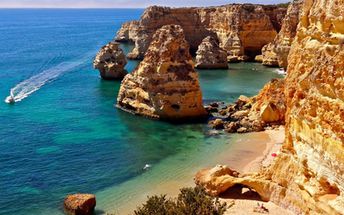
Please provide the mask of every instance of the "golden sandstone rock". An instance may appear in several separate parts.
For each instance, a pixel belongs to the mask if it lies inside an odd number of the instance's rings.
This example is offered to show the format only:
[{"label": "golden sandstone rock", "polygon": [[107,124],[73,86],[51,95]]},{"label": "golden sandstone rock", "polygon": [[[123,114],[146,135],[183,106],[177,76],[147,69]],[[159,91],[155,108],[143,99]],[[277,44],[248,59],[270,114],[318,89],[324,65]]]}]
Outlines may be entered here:
[{"label": "golden sandstone rock", "polygon": [[287,13],[285,17],[282,22],[282,26],[279,32],[274,41],[266,45],[262,49],[262,64],[269,66],[277,66],[282,67],[286,69],[288,64],[287,60],[291,45],[296,33],[297,26],[299,22],[299,18],[301,11],[303,0],[297,0],[290,3],[288,7]]},{"label": "golden sandstone rock", "polygon": [[119,43],[115,42],[111,42],[106,45],[102,47],[102,48],[97,54],[94,60],[93,64],[95,69],[99,69],[100,75],[103,79],[111,80],[112,79],[122,79],[127,73],[127,72],[124,67],[127,63],[126,57],[123,51],[119,46]]},{"label": "golden sandstone rock", "polygon": [[284,124],[285,118],[286,107],[285,94],[284,95],[285,87],[285,83],[284,79],[274,79],[265,85],[258,95],[253,98],[254,102],[250,111],[251,118],[257,118],[262,121],[266,123],[279,122],[279,124]]},{"label": "golden sandstone rock", "polygon": [[203,185],[211,193],[217,195],[235,184],[240,184],[253,189],[265,200],[269,200],[300,214],[344,214],[344,78],[344,0],[305,0],[302,8],[302,12],[296,36],[291,48],[288,60],[288,74],[285,81],[285,93],[287,105],[286,118],[286,141],[281,152],[270,166],[258,173],[252,173],[237,177],[231,175],[229,169],[216,175],[211,175],[212,170],[202,170],[195,179],[196,183]]},{"label": "golden sandstone rock", "polygon": [[96,200],[95,195],[91,194],[72,194],[74,195],[69,195],[65,198],[64,203],[64,208],[65,212],[69,215],[92,215],[94,211],[96,204]]},{"label": "golden sandstone rock", "polygon": [[185,39],[183,31],[181,27],[177,25],[167,25],[158,30],[153,36],[153,40],[146,53],[144,59],[134,71],[123,79],[117,99],[117,106],[122,109],[129,112],[149,117],[167,120],[172,120],[203,119],[207,114],[202,103],[202,95],[198,79],[198,75],[193,66],[192,58],[189,52],[189,46]]},{"label": "golden sandstone rock", "polygon": [[[257,96],[250,98],[243,96],[239,97],[235,104],[233,104],[223,107],[219,112],[218,108],[210,107],[206,107],[209,113],[221,118],[207,122],[211,127],[218,130],[224,130],[230,133],[241,133],[258,131],[262,131],[266,127],[276,127],[285,123],[285,119],[286,105],[284,91],[285,87],[285,83],[284,79],[274,79],[267,83]],[[216,115],[218,112],[221,116]]]},{"label": "golden sandstone rock", "polygon": [[268,43],[273,41],[281,27],[281,23],[286,13],[286,9],[281,7],[268,5],[238,4],[232,4],[223,6],[199,8],[174,8],[153,6],[146,9],[139,22],[131,22],[123,24],[116,37],[116,41],[131,41],[135,43],[135,48],[128,55],[129,58],[142,59],[152,39],[153,34],[160,28],[165,25],[173,24],[180,25],[184,31],[186,39],[190,45],[190,51],[195,53],[198,47],[204,38],[208,36],[213,36],[219,40],[221,48],[227,51],[229,57],[232,61],[248,59],[248,56],[252,58],[261,52],[261,48]]},{"label": "golden sandstone rock", "polygon": [[120,29],[117,33],[115,40],[118,42],[127,42],[129,41],[134,42],[133,39],[134,38],[138,36],[136,35],[138,31],[139,22],[137,21],[130,21],[123,24]]},{"label": "golden sandstone rock", "polygon": [[195,67],[199,69],[226,69],[228,68],[227,55],[226,51],[225,51],[219,47],[219,43],[218,42],[214,37],[210,36],[209,36],[204,39],[203,40],[201,44],[200,44],[196,53],[197,54],[196,58]]}]

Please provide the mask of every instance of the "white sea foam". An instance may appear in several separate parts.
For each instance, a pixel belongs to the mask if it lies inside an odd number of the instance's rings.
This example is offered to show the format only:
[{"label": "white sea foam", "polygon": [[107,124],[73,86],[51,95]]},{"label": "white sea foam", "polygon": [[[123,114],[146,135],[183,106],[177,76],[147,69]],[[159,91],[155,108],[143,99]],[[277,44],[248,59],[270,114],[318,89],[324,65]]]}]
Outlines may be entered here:
[{"label": "white sea foam", "polygon": [[278,74],[282,75],[286,75],[286,71],[282,68],[278,68],[280,69],[275,69],[274,72],[276,72]]},{"label": "white sea foam", "polygon": [[12,88],[10,90],[10,95],[6,97],[5,102],[8,103],[12,103],[19,102],[26,98],[46,84],[51,82],[57,79],[61,75],[74,69],[75,69],[85,63],[90,57],[90,55],[88,55],[76,61],[64,62],[57,65],[48,69],[46,69],[39,73],[34,75],[27,79],[21,82]]}]

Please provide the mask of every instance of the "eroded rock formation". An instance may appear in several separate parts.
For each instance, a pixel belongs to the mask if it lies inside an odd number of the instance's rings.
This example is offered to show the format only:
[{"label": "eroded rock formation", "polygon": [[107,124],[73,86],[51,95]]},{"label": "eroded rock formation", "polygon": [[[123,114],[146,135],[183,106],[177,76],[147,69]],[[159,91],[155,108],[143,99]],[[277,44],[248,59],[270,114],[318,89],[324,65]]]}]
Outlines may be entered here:
[{"label": "eroded rock formation", "polygon": [[282,22],[281,30],[276,37],[273,42],[266,45],[262,48],[262,64],[269,66],[277,66],[282,67],[286,69],[288,64],[287,60],[291,45],[294,38],[295,38],[297,26],[299,22],[299,18],[302,6],[303,0],[296,0],[291,3],[288,7],[287,13],[285,17]]},{"label": "eroded rock formation", "polygon": [[138,36],[136,35],[138,31],[139,23],[138,21],[131,21],[123,23],[120,29],[117,33],[115,40],[118,42],[134,42],[134,38],[135,38]]},{"label": "eroded rock formation", "polygon": [[99,69],[100,75],[103,79],[111,80],[112,79],[122,79],[127,73],[127,72],[124,68],[127,63],[126,57],[123,51],[119,46],[119,43],[115,42],[110,42],[110,43],[102,47],[102,48],[98,53],[95,58],[93,64],[95,69]]},{"label": "eroded rock formation", "polygon": [[126,76],[122,82],[117,100],[117,106],[122,109],[133,113],[159,119],[172,120],[200,119],[207,115],[202,103],[202,95],[198,80],[198,75],[193,66],[192,58],[189,52],[189,46],[185,39],[183,31],[181,27],[177,25],[167,25],[158,30],[154,35],[153,39],[144,59],[134,71]]},{"label": "eroded rock formation", "polygon": [[96,202],[95,195],[91,194],[72,194],[74,195],[69,195],[65,198],[64,203],[64,208],[65,212],[69,215],[92,215],[94,211],[96,204]]},{"label": "eroded rock formation", "polygon": [[281,27],[281,22],[286,13],[286,9],[275,6],[244,4],[233,4],[223,6],[203,8],[177,8],[161,7],[155,6],[147,8],[139,21],[124,24],[117,34],[117,41],[134,41],[135,47],[128,56],[129,58],[142,59],[149,45],[156,30],[164,25],[173,24],[179,25],[183,28],[186,39],[190,45],[191,52],[196,52],[199,45],[206,36],[214,36],[218,38],[220,43],[220,47],[227,51],[230,60],[242,60],[252,58],[261,52],[261,48],[268,43],[273,41]]},{"label": "eroded rock formation", "polygon": [[257,131],[261,131],[268,127],[275,127],[285,124],[285,119],[286,105],[284,91],[285,84],[283,79],[274,79],[264,86],[264,87],[257,96],[250,98],[241,95],[235,104],[234,104],[223,107],[219,111],[220,105],[211,105],[206,107],[207,110],[218,118],[208,123],[215,129],[223,129],[230,133],[236,132],[240,133]]},{"label": "eroded rock formation", "polygon": [[201,69],[224,69],[228,68],[227,55],[226,51],[225,51],[219,47],[218,41],[213,37],[209,36],[204,39],[203,40],[201,44],[200,44],[196,53],[197,54],[195,67]]},{"label": "eroded rock formation", "polygon": [[[198,180],[198,183],[203,184],[211,192],[218,194],[234,183],[249,187],[257,191],[263,198],[274,202],[297,213],[312,214],[343,214],[344,208],[344,100],[344,17],[344,0],[305,0],[303,6],[297,33],[288,58],[288,74],[286,78],[285,94],[287,103],[286,120],[286,141],[281,152],[271,166],[259,172],[235,177],[227,170],[211,176],[213,179]],[[210,175],[211,171],[205,169],[201,175]],[[220,189],[216,190],[220,178],[222,178]]]}]

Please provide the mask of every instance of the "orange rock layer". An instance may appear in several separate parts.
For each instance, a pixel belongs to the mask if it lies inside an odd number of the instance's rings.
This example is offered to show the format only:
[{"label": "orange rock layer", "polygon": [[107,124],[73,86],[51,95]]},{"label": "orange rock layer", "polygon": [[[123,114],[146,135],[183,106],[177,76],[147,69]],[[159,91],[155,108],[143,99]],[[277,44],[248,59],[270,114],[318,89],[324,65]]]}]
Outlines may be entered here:
[{"label": "orange rock layer", "polygon": [[271,66],[277,66],[282,67],[285,69],[287,68],[288,62],[287,60],[291,45],[296,33],[297,26],[299,22],[299,17],[301,13],[301,9],[303,0],[297,0],[293,2],[288,6],[287,13],[285,17],[282,22],[281,30],[276,37],[273,42],[266,45],[262,48],[262,60],[261,60],[264,65]]},{"label": "orange rock layer", "polygon": [[173,24],[179,25],[183,28],[186,39],[190,45],[191,52],[195,52],[204,38],[208,36],[213,36],[220,40],[220,47],[227,51],[230,59],[234,58],[239,59],[246,59],[260,53],[262,47],[274,39],[281,27],[281,22],[286,13],[286,8],[281,8],[277,6],[244,4],[234,4],[215,7],[197,8],[174,8],[153,6],[146,9],[139,21],[134,21],[123,24],[122,28],[118,31],[116,41],[134,41],[135,47],[128,57],[131,58],[142,59],[152,39],[153,33],[164,25]]},{"label": "orange rock layer", "polygon": [[203,119],[207,114],[202,103],[202,95],[198,79],[198,75],[194,68],[191,56],[189,52],[189,46],[185,39],[183,29],[177,25],[167,25],[158,30],[155,34],[143,61],[139,65],[133,72],[125,76],[121,84],[117,100],[117,107],[129,112],[136,114],[159,119],[174,121],[193,119]]},{"label": "orange rock layer", "polygon": [[257,191],[263,199],[272,201],[299,214],[344,214],[344,208],[344,15],[344,0],[305,0],[302,8],[302,12],[296,36],[292,45],[288,61],[288,74],[285,81],[285,93],[287,105],[286,117],[286,142],[283,147],[283,151],[278,155],[272,165],[258,173],[240,175],[223,166],[218,166],[210,170],[203,170],[197,174],[196,183],[203,185],[210,193],[217,195],[235,184],[241,184]]}]

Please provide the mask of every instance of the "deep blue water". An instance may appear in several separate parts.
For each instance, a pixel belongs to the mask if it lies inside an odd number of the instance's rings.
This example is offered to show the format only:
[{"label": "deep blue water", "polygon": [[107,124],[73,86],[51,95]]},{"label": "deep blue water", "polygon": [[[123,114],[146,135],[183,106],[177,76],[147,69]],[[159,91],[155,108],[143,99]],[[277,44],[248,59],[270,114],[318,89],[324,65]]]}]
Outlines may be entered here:
[{"label": "deep blue water", "polygon": [[[176,125],[146,119],[128,114],[118,110],[114,106],[120,82],[102,81],[92,66],[92,60],[99,48],[111,40],[124,21],[140,18],[142,9],[76,10],[29,9],[31,10],[0,10],[0,187],[0,214],[38,214],[47,208],[61,209],[61,202],[66,194],[76,192],[97,192],[111,186],[116,186],[132,178],[142,175],[141,169],[146,163],[155,164],[173,155],[183,152],[192,147],[200,147],[210,141],[207,135],[207,126],[202,124]],[[232,64],[229,70],[201,71],[200,76],[204,100],[219,100],[232,101],[242,94],[254,95],[269,79],[280,76],[259,64],[241,64]],[[23,100],[13,105],[1,102],[8,96],[11,88],[16,88]],[[127,67],[130,72],[137,65],[137,61],[130,61]],[[130,50],[131,45],[124,45],[125,50]]]}]

